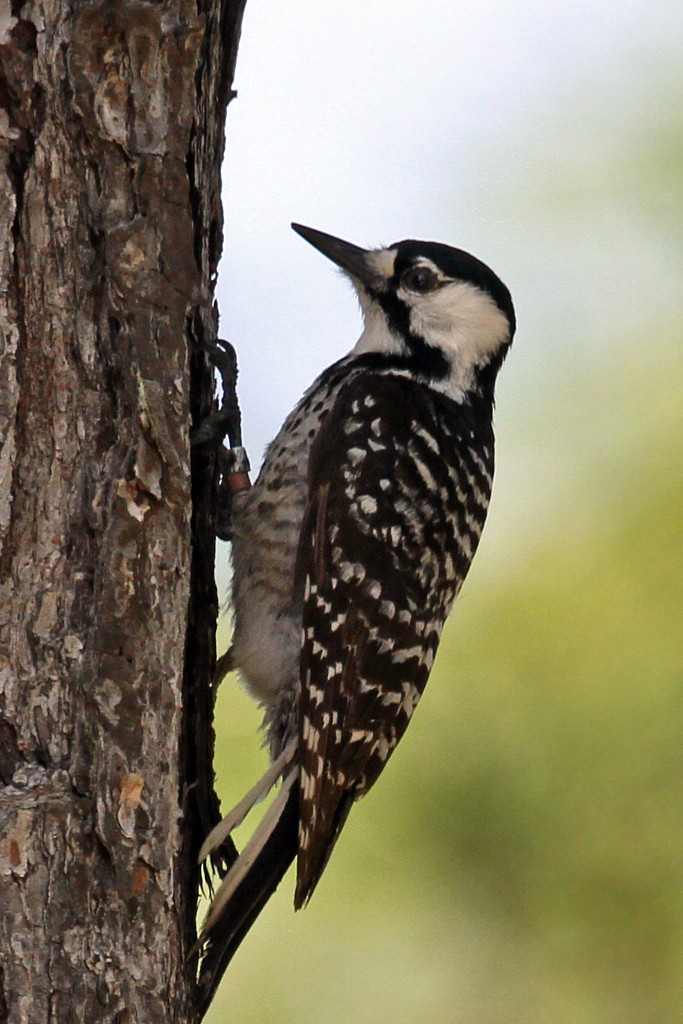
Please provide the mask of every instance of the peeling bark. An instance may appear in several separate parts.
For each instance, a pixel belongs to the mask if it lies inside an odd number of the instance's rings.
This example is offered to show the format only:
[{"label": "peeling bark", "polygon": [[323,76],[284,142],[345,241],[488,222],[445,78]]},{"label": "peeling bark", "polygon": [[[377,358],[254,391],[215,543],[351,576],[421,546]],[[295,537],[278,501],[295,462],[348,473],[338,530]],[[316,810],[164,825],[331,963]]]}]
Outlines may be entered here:
[{"label": "peeling bark", "polygon": [[211,776],[210,690],[216,611],[210,502],[214,465],[206,455],[190,469],[189,425],[212,405],[212,376],[200,344],[216,332],[213,286],[222,240],[219,177],[223,132],[244,2],[14,2],[0,5],[0,1024],[78,1021],[125,1024],[193,1021],[194,969],[187,955],[194,938],[197,879],[193,853],[216,812]]}]

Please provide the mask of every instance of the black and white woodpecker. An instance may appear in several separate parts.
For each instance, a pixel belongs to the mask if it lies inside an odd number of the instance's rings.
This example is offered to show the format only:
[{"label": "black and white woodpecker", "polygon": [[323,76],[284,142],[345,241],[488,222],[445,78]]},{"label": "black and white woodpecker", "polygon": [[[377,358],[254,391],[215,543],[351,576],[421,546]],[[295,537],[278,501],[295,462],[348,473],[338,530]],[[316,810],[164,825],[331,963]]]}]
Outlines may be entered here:
[{"label": "black and white woodpecker", "polygon": [[201,855],[208,856],[278,779],[282,780],[275,800],[218,891],[200,938],[207,944],[198,982],[205,1007],[239,943],[296,856],[297,870],[294,903],[297,910],[309,901],[352,804],[372,787],[405,730],[427,682],[445,621],[471,564],[487,514],[494,466],[493,406],[496,376],[514,337],[515,315],[509,290],[487,265],[465,252],[439,243],[406,240],[382,249],[366,250],[311,228],[293,224],[294,230],[348,274],[360,300],[365,326],[352,352],[325,370],[302,397],[269,447],[256,484],[233,496],[233,664],[265,711],[264,725],[272,763],[266,775],[208,838]]}]

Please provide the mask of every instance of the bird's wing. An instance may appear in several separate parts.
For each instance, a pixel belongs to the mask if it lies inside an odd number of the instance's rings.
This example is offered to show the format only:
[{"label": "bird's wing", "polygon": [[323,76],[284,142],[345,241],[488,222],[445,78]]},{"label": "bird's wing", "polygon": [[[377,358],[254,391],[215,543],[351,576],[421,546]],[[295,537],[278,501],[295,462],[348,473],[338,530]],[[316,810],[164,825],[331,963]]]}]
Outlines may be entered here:
[{"label": "bird's wing", "polygon": [[[309,499],[297,560],[297,578],[303,591],[299,744],[300,775],[298,868],[295,906],[302,906],[311,896],[353,800],[365,793],[378,776],[405,729],[427,681],[447,613],[469,567],[485,517],[490,489],[490,472],[479,472],[470,455],[472,442],[455,403],[402,377],[377,373],[355,377],[340,392],[314,444],[309,464]],[[485,466],[486,460],[478,450],[475,458]]]}]

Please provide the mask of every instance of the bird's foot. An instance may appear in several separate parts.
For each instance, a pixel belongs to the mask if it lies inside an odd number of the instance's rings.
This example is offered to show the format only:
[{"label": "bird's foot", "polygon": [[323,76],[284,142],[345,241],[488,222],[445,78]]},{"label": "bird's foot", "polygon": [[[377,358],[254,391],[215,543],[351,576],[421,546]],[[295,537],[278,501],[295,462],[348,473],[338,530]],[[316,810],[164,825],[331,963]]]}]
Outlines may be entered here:
[{"label": "bird's foot", "polygon": [[[227,541],[232,538],[231,512],[233,495],[251,487],[249,476],[250,465],[246,451],[242,445],[241,428],[241,415],[236,395],[237,361],[234,347],[222,338],[215,341],[205,341],[203,346],[221,379],[222,395],[219,407],[203,419],[192,431],[191,438],[193,449],[216,454],[215,530],[217,538]],[[226,439],[231,447],[224,447]]]}]

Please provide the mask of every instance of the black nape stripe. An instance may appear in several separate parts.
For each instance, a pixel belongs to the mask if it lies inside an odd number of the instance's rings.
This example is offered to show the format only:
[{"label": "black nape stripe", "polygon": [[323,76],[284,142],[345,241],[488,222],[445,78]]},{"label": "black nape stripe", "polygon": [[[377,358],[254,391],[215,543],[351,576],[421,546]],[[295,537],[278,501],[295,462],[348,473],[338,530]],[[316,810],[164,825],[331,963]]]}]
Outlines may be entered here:
[{"label": "black nape stripe", "polygon": [[409,364],[415,372],[434,381],[443,380],[448,376],[450,368],[447,358],[441,350],[429,345],[416,335],[409,333],[403,337],[410,350]]},{"label": "black nape stripe", "polygon": [[374,298],[378,301],[386,316],[389,326],[407,345],[409,353],[406,359],[407,365],[419,375],[435,381],[442,380],[447,377],[450,369],[448,361],[442,350],[428,344],[424,339],[413,332],[410,323],[410,309],[399,299],[393,289],[387,292],[375,293]]},{"label": "black nape stripe", "polygon": [[[362,369],[370,373],[374,372],[385,374],[393,370],[402,373],[408,372],[411,376],[420,371],[418,359],[411,351],[404,353],[390,353],[374,351],[345,357],[330,366],[323,376],[328,386],[332,387],[353,372]],[[496,375],[503,359],[502,355],[499,360],[495,360],[490,371],[488,366],[478,373],[475,386],[464,396],[462,402],[457,402],[444,393],[440,393],[440,400],[448,404],[458,405],[459,416],[469,416],[474,429],[479,430],[482,424],[490,423],[494,402],[494,391]]]}]

